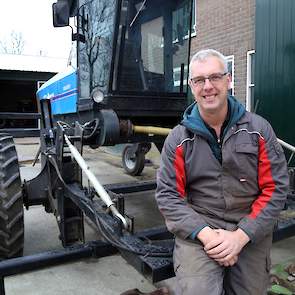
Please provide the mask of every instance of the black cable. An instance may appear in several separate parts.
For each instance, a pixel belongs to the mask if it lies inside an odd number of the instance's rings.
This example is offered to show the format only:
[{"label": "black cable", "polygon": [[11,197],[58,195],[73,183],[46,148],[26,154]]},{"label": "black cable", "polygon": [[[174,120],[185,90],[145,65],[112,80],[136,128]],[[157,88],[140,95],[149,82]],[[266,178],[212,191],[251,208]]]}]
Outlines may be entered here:
[{"label": "black cable", "polygon": [[95,134],[99,127],[99,120],[97,119],[95,119],[91,121],[86,123],[81,127],[86,128],[90,126],[91,126],[92,123],[94,123],[94,125],[93,129],[89,135],[85,135],[84,134],[83,139],[87,140],[89,139]]}]

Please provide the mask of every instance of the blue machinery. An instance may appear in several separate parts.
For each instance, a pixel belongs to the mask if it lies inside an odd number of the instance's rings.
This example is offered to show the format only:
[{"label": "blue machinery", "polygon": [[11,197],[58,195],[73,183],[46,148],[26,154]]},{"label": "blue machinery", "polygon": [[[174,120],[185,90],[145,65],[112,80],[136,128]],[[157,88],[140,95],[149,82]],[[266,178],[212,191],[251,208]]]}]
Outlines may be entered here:
[{"label": "blue machinery", "polygon": [[40,100],[50,100],[51,106],[52,115],[75,113],[77,112],[78,91],[77,86],[77,72],[73,67],[69,66],[65,71],[58,74],[48,81],[41,86],[37,93],[37,98]]}]

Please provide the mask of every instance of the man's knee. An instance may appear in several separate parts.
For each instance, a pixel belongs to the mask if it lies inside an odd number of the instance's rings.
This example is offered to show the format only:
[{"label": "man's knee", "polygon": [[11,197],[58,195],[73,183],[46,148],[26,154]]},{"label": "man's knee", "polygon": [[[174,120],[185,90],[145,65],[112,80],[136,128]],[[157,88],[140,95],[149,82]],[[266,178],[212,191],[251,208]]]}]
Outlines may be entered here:
[{"label": "man's knee", "polygon": [[178,288],[176,294],[177,295],[223,295],[223,282],[222,277],[221,279],[219,275],[217,278],[214,274],[212,276],[188,277],[177,278]]},{"label": "man's knee", "polygon": [[177,280],[179,290],[175,293],[178,295],[223,295],[223,268],[212,259],[208,257],[204,250],[202,245],[197,243],[191,243],[178,239],[176,239],[174,251],[174,269]]},{"label": "man's knee", "polygon": [[270,253],[271,237],[272,236],[268,237],[258,245],[254,245],[250,244],[243,250],[239,256],[239,259],[236,265],[229,269],[225,272],[224,285],[225,293],[229,295],[239,294],[244,295],[265,295],[269,282],[269,275],[271,263],[270,260]]}]

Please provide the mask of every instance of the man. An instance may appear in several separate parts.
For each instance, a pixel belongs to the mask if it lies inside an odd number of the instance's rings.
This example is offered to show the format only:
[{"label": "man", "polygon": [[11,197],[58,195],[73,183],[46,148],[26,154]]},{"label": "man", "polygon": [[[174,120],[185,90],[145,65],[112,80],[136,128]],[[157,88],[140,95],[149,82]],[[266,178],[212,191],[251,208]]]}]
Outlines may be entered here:
[{"label": "man", "polygon": [[159,208],[165,219],[169,231],[175,234],[174,266],[177,282],[177,295],[261,295],[266,294],[270,264],[269,257],[274,223],[284,205],[288,186],[288,173],[284,154],[269,123],[258,115],[250,113],[232,96],[228,95],[231,83],[231,78],[228,72],[226,59],[220,52],[210,49],[197,52],[191,59],[189,70],[189,84],[196,101],[184,113],[183,121],[171,131],[164,144],[160,168],[158,172],[156,197]]}]

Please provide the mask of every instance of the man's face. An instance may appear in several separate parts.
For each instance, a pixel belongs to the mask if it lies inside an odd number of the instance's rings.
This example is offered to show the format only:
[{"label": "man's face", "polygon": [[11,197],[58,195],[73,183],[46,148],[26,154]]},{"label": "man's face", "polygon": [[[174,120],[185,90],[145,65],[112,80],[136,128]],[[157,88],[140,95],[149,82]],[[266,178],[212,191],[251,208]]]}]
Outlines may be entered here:
[{"label": "man's face", "polygon": [[[208,113],[214,114],[218,112],[227,106],[227,94],[230,87],[231,79],[229,74],[224,75],[224,68],[220,60],[216,57],[209,57],[204,61],[196,61],[192,64],[191,73],[191,79],[189,82],[192,92],[198,104],[199,110],[203,113]],[[205,77],[210,77],[211,81],[208,79],[201,79]]]}]

